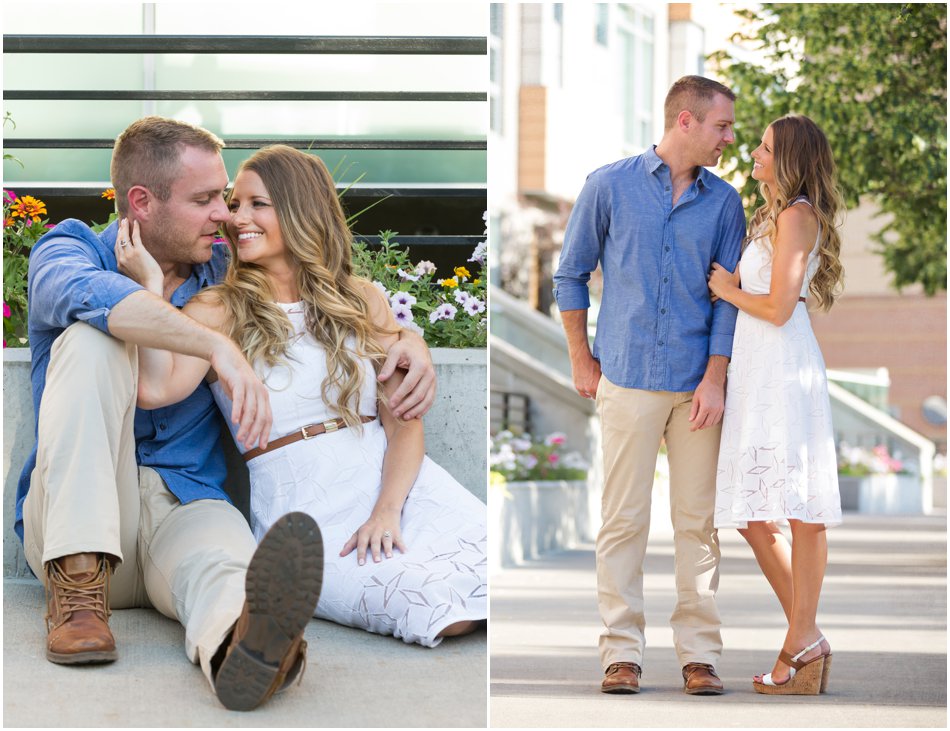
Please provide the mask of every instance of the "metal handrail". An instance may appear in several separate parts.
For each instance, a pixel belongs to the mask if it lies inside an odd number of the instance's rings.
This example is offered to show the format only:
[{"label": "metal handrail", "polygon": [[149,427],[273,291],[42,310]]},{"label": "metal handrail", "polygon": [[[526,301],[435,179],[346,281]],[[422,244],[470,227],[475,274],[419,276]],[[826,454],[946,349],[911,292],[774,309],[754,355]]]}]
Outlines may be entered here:
[{"label": "metal handrail", "polygon": [[487,100],[487,94],[482,92],[404,91],[224,91],[202,90],[137,90],[133,91],[111,90],[8,90],[3,93],[6,100],[46,100],[63,101],[72,100],[95,101],[190,101],[197,100],[220,101],[375,101],[398,102],[482,102]]},{"label": "metal handrail", "polygon": [[8,53],[164,53],[219,54],[296,54],[413,55],[487,55],[487,41],[486,37],[466,36],[455,37],[435,36],[199,36],[173,35],[73,35],[17,34],[4,36],[3,52]]},{"label": "metal handrail", "polygon": [[[284,144],[300,149],[370,150],[375,149],[398,150],[487,150],[487,140],[412,140],[329,138],[241,138],[224,140],[227,149],[255,149],[272,144]],[[110,138],[4,138],[4,147],[14,149],[107,149],[113,147],[115,140]]]}]

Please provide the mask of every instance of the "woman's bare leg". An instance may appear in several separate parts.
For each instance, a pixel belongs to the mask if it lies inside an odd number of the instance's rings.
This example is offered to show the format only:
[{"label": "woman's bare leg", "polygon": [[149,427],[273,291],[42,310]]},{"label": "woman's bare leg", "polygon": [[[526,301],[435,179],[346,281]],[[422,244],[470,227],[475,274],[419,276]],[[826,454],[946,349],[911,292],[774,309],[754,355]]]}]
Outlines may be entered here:
[{"label": "woman's bare leg", "polygon": [[[788,631],[783,645],[787,652],[796,653],[814,642],[821,634],[816,622],[819,599],[827,562],[827,536],[824,524],[803,523],[797,520],[790,520],[792,535],[792,550],[791,565],[793,588],[793,599]],[[789,667],[777,659],[772,671],[773,682],[780,684],[789,677]],[[799,658],[806,662],[831,651],[827,641]]]},{"label": "woman's bare leg", "polygon": [[777,597],[786,616],[787,621],[791,621],[794,595],[790,544],[773,521],[750,521],[747,528],[738,530],[752,549],[758,564]]},{"label": "woman's bare leg", "polygon": [[437,636],[440,637],[448,637],[465,635],[475,631],[481,626],[485,624],[485,620],[470,620],[466,621],[461,621],[450,625],[443,629]]}]

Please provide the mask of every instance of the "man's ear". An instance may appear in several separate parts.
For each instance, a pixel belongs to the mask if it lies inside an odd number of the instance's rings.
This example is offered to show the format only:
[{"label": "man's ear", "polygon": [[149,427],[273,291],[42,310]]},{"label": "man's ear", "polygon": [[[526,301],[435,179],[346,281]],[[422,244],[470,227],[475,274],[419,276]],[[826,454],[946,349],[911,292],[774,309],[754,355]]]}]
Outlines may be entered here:
[{"label": "man's ear", "polygon": [[127,196],[129,217],[142,221],[147,221],[149,217],[150,212],[153,212],[155,201],[154,197],[148,189],[140,185],[136,185],[129,189]]},{"label": "man's ear", "polygon": [[690,111],[684,109],[677,115],[677,126],[681,131],[686,132],[694,122],[694,118]]}]

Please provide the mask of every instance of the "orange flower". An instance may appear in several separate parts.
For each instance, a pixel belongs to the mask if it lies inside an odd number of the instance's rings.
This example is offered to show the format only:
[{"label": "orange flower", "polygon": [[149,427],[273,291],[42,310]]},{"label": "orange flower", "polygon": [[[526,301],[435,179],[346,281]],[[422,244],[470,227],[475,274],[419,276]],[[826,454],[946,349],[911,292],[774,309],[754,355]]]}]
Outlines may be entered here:
[{"label": "orange flower", "polygon": [[47,213],[46,204],[43,202],[31,196],[23,196],[15,201],[11,207],[11,212],[14,217],[30,218],[35,223],[40,221],[42,215]]},{"label": "orange flower", "polygon": [[4,220],[4,228],[12,226],[15,222],[15,219],[12,217],[5,217]]},{"label": "orange flower", "polygon": [[105,190],[101,193],[101,197],[108,200],[115,200],[115,189],[111,187]]}]

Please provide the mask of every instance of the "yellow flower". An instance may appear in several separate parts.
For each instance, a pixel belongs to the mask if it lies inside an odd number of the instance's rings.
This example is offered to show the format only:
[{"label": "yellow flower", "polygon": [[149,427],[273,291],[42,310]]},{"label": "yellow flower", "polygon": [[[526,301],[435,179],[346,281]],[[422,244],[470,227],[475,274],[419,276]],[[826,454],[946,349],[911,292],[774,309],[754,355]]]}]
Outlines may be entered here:
[{"label": "yellow flower", "polygon": [[5,217],[4,220],[4,228],[12,226],[15,222],[15,219],[12,217]]},{"label": "yellow flower", "polygon": [[481,281],[480,278],[477,278],[473,280],[472,284],[476,286],[480,284]]},{"label": "yellow flower", "polygon": [[108,200],[115,200],[115,189],[111,187],[105,190],[101,193],[101,197]]},{"label": "yellow flower", "polygon": [[463,266],[455,267],[454,271],[457,277],[463,278],[467,278],[471,276],[470,272]]},{"label": "yellow flower", "polygon": [[43,202],[31,196],[23,196],[15,201],[11,207],[11,212],[14,217],[31,218],[34,223],[41,221],[41,215],[47,213],[46,204]]},{"label": "yellow flower", "polygon": [[443,287],[447,289],[459,286],[456,278],[451,278],[449,279],[444,279],[439,282]]}]

